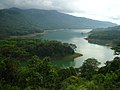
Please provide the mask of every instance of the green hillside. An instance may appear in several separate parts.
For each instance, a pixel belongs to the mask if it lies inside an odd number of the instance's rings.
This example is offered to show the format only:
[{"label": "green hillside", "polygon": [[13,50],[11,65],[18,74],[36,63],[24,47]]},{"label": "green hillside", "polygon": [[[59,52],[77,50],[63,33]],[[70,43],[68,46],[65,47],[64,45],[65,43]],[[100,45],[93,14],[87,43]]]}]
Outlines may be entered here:
[{"label": "green hillside", "polygon": [[85,18],[72,16],[67,14],[61,13],[55,10],[48,10],[32,9],[28,9],[24,10],[16,8],[12,8],[8,9],[1,9],[0,12],[0,37],[7,37],[17,35],[24,35],[38,32],[42,32],[42,30],[49,29],[54,29],[77,28],[97,28],[102,27],[115,26],[116,24],[108,22],[105,22],[97,21]]},{"label": "green hillside", "polygon": [[105,40],[105,43],[109,43],[114,44],[118,43],[120,40],[120,26],[117,26],[113,27],[103,28],[93,29],[88,37],[88,39],[90,42],[97,43],[97,41],[100,42],[104,42]]},{"label": "green hillside", "polygon": [[[82,66],[78,68],[71,67],[65,68],[61,68],[57,66],[56,66],[51,62],[52,58],[49,58],[52,57],[61,56],[74,54],[74,49],[72,49],[71,45],[66,43],[62,43],[57,41],[50,41],[35,39],[3,39],[5,40],[0,40],[0,90],[120,90],[120,57],[116,57],[111,61],[107,61],[103,67],[99,67],[100,63],[96,59],[92,58],[89,58],[83,62]],[[118,46],[113,48],[118,56],[120,53],[120,43]],[[48,56],[50,56],[49,57],[45,57]]]}]

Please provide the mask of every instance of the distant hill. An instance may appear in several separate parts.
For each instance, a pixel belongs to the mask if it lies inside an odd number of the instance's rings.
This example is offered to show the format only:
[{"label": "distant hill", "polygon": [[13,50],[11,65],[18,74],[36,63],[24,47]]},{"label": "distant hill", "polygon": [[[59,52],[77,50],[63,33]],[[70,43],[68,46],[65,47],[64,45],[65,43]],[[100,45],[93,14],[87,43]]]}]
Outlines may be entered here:
[{"label": "distant hill", "polygon": [[32,9],[27,9],[25,10],[17,8],[12,8],[8,9],[4,9],[0,10],[0,35],[7,35],[5,36],[14,35],[23,35],[31,33],[39,32],[44,29],[62,29],[82,28],[99,28],[112,26],[116,26],[116,24],[109,22],[98,21],[81,17],[77,17],[70,15],[58,12],[59,11],[53,10],[48,10]]},{"label": "distant hill", "polygon": [[120,26],[117,26],[113,27],[104,28],[92,29],[94,30],[90,32],[92,33],[88,36],[88,41],[92,43],[94,43],[101,44],[99,43],[105,44],[109,44],[107,43],[112,44],[118,44],[116,43],[120,42]]},{"label": "distant hill", "polygon": [[118,30],[120,30],[120,25],[118,25],[116,26],[104,28],[96,28],[91,31],[106,31],[115,30],[113,31]]}]

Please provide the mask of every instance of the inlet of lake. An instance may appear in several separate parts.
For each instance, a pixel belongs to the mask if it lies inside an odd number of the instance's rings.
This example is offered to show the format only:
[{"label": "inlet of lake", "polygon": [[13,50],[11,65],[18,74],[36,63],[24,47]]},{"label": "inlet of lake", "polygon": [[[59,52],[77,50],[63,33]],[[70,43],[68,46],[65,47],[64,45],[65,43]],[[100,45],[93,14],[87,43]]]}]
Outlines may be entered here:
[{"label": "inlet of lake", "polygon": [[116,56],[114,56],[114,52],[115,51],[111,50],[111,47],[105,46],[94,44],[88,43],[88,41],[83,38],[87,37],[87,34],[86,33],[92,30],[90,29],[65,29],[67,30],[63,29],[65,30],[60,30],[48,31],[48,33],[42,36],[43,39],[54,40],[63,41],[61,42],[70,43],[76,44],[77,47],[75,52],[83,54],[83,56],[76,58],[73,60],[56,60],[52,62],[55,63],[57,66],[62,67],[71,67],[69,66],[77,67],[77,68],[81,66],[84,61],[85,60],[89,58],[94,58],[98,60],[100,63],[101,61],[101,65],[99,66],[103,66],[106,61],[110,61],[111,60]]}]

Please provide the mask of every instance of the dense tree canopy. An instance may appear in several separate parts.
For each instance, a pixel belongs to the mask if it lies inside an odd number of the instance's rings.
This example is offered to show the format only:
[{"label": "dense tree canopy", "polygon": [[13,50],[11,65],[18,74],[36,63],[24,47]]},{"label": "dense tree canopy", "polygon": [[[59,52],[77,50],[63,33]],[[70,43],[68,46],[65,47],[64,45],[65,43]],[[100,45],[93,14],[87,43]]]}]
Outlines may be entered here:
[{"label": "dense tree canopy", "polygon": [[[66,68],[60,68],[56,66],[51,63],[51,60],[53,56],[57,57],[75,53],[73,51],[74,45],[70,44],[63,43],[56,41],[50,41],[34,39],[3,39],[5,40],[0,40],[0,90],[119,90],[120,88],[120,57],[115,58],[111,61],[107,61],[103,67],[99,67],[97,66],[101,63],[96,60],[97,59],[91,58],[90,58],[84,61],[82,66],[79,68],[70,67]],[[117,48],[112,48],[116,50],[115,51],[118,49],[119,45],[118,44]],[[50,53],[49,49],[52,50],[53,53]],[[23,65],[23,60],[25,65]],[[46,57],[46,56],[50,56],[51,57]],[[60,47],[60,49],[58,48],[56,47]]]},{"label": "dense tree canopy", "polygon": [[[34,90],[32,89],[43,90],[45,89],[50,90],[82,90],[80,89],[87,90],[119,90],[120,88],[120,68],[118,62],[119,64],[120,62],[120,58],[115,58],[112,62],[111,60],[111,65],[110,63],[108,67],[107,63],[104,67],[102,67],[94,73],[91,74],[91,72],[85,73],[92,76],[88,78],[89,77],[83,76],[82,77],[80,76],[86,72],[82,72],[77,69],[70,67],[71,68],[62,69],[58,68],[55,66],[50,62],[50,58],[47,57],[42,60],[38,57],[37,56],[33,56],[29,62],[30,63],[26,66],[20,66],[18,62],[15,61],[17,60],[13,60],[1,58],[0,61],[0,71],[1,69],[0,76],[0,89],[3,90],[21,90],[19,89],[26,90]],[[112,64],[117,64],[117,68]],[[91,61],[93,60],[93,62],[95,61],[94,59],[91,59]],[[115,69],[113,69],[114,67]],[[86,61],[85,62],[86,64]],[[88,67],[89,69],[89,66]]]},{"label": "dense tree canopy", "polygon": [[92,43],[102,44],[106,44],[115,45],[119,43],[120,41],[120,26],[115,26],[115,27],[101,28],[94,29],[91,31],[89,36],[88,37],[88,41]]},{"label": "dense tree canopy", "polygon": [[40,57],[47,57],[45,56],[54,57],[62,57],[66,55],[74,54],[74,52],[73,45],[71,44],[66,43],[62,43],[58,41],[50,41],[46,40],[32,39],[8,39],[4,40],[0,40],[0,45],[1,43],[0,48],[0,56],[6,57],[10,57],[22,60],[29,59],[30,56],[31,58],[31,55],[36,55]]},{"label": "dense tree canopy", "polygon": [[99,62],[95,59],[93,58],[87,58],[89,59],[85,60],[83,64],[80,68],[81,76],[84,77],[89,78],[87,79],[91,78],[91,76],[97,72],[99,68],[98,69],[98,65],[101,63]]},{"label": "dense tree canopy", "polygon": [[115,50],[115,55],[119,55],[120,53],[120,43],[119,43],[111,49]]}]

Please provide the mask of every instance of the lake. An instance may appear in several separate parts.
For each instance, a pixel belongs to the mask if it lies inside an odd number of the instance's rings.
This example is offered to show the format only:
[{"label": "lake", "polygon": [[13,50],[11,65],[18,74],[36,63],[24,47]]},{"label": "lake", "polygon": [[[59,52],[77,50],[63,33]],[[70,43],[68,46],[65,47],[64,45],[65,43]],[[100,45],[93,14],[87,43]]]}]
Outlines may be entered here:
[{"label": "lake", "polygon": [[94,44],[88,43],[88,41],[83,38],[87,37],[87,34],[86,33],[92,30],[90,29],[67,29],[65,30],[60,30],[48,31],[48,34],[43,35],[42,37],[43,39],[54,40],[58,40],[64,42],[76,44],[77,48],[75,52],[77,52],[83,54],[83,56],[81,57],[76,58],[73,60],[56,60],[52,62],[55,63],[57,66],[62,67],[69,67],[71,66],[76,67],[80,67],[82,65],[83,61],[89,58],[94,58],[98,60],[100,63],[101,61],[101,65],[99,66],[103,66],[106,61],[110,61],[111,60],[115,57],[114,55],[114,51],[110,49],[112,47],[105,46]]}]

